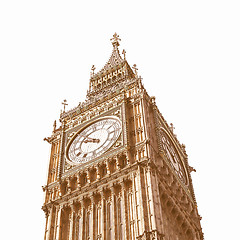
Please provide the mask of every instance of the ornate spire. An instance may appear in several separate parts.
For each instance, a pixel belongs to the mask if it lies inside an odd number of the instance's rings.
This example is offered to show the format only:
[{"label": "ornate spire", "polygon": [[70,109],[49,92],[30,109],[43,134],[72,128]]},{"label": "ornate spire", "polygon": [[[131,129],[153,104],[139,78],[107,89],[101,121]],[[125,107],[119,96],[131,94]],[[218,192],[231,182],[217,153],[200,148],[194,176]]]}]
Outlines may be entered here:
[{"label": "ornate spire", "polygon": [[110,39],[112,43],[113,46],[112,53],[109,59],[102,69],[96,73],[94,72],[95,68],[93,65],[92,69],[91,76],[89,84],[89,90],[87,94],[88,98],[89,98],[93,95],[95,91],[101,91],[101,89],[109,87],[122,81],[124,81],[125,77],[127,76],[130,78],[134,77],[134,74],[131,68],[128,64],[126,60],[126,52],[124,49],[122,53],[123,57],[121,56],[118,48],[119,44],[120,39],[118,34],[116,32],[111,39]]},{"label": "ornate spire", "polygon": [[[113,50],[111,55],[108,61],[105,65],[98,73],[101,73],[110,69],[118,65],[119,65],[125,61],[126,60],[122,58],[119,52],[118,47],[120,44],[118,42],[122,40],[120,39],[118,34],[116,33],[112,36],[114,37],[110,39],[112,43],[113,47]],[[124,56],[125,58],[125,54],[124,52]]]}]

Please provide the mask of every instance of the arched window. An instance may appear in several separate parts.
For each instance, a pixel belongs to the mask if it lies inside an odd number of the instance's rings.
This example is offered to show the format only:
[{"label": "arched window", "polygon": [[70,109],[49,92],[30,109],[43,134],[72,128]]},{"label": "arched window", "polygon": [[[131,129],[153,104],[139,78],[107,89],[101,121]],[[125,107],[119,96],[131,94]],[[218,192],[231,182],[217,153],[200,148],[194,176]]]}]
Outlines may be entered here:
[{"label": "arched window", "polygon": [[122,211],[121,202],[121,198],[119,198],[117,202],[117,212],[116,210],[117,216],[116,218],[117,222],[116,226],[117,228],[117,240],[122,240],[122,233],[123,235],[122,230],[123,226],[122,219]]},{"label": "arched window", "polygon": [[70,213],[69,209],[65,208],[67,209],[63,209],[61,215],[61,229],[60,236],[59,240],[63,240],[68,239],[69,229],[69,223],[70,225],[69,218]]},{"label": "arched window", "polygon": [[129,214],[128,212],[130,222],[129,223],[130,235],[130,239],[135,240],[135,231],[134,227],[135,227],[134,225],[135,221],[134,216],[133,201],[133,196],[131,192],[128,195],[128,210]]},{"label": "arched window", "polygon": [[101,212],[100,203],[99,201],[95,207],[94,205],[94,223],[95,237],[96,239],[100,239],[101,229]]},{"label": "arched window", "polygon": [[109,203],[107,203],[106,212],[106,240],[111,240],[111,233],[112,235],[111,230],[111,204]]},{"label": "arched window", "polygon": [[85,240],[89,239],[90,235],[90,213],[87,208],[84,208],[83,211],[83,222],[82,235],[84,240],[87,239]]}]

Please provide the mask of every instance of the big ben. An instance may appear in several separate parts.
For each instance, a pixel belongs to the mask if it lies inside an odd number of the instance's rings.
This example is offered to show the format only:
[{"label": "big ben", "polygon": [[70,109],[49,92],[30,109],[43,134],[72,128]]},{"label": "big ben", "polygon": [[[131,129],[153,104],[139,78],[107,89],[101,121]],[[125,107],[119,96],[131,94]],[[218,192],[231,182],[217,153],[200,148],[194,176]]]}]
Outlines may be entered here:
[{"label": "big ben", "polygon": [[142,79],[138,75],[136,65],[132,67],[127,63],[124,49],[120,55],[119,46],[120,37],[115,33],[111,40],[113,48],[110,58],[101,70],[95,73],[95,69],[93,65],[86,100],[71,110],[64,110],[60,115],[60,127],[55,124],[51,136],[45,139],[51,146],[47,183],[43,188],[45,195],[45,201],[42,207],[45,213],[46,219],[45,235],[44,240],[184,240],[203,240],[203,235],[200,223],[201,218],[198,211],[190,174],[193,168],[188,165],[188,157],[184,145],[179,142],[173,131],[172,125],[167,123],[157,106],[154,97],[149,96],[142,83]]}]

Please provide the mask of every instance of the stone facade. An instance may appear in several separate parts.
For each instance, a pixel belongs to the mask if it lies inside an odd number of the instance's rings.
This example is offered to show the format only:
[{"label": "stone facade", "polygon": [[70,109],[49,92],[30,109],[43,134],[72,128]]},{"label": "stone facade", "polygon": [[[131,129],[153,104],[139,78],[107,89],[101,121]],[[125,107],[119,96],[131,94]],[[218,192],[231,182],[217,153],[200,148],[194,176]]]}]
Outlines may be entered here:
[{"label": "stone facade", "polygon": [[[99,73],[94,73],[95,68],[93,65],[86,101],[80,104],[75,108],[61,113],[60,119],[61,125],[58,129],[55,122],[52,135],[44,139],[51,144],[51,151],[47,183],[43,188],[45,195],[45,201],[42,208],[46,217],[45,240],[153,240],[202,240],[203,236],[190,174],[193,168],[188,165],[188,158],[184,145],[179,143],[173,131],[173,127],[166,122],[156,105],[154,97],[150,97],[143,86],[141,77],[138,76],[136,64],[132,69],[126,60],[125,53],[121,56],[118,49],[120,40],[117,34],[112,37],[113,51],[109,60]],[[79,134],[83,133],[85,129],[97,126],[100,120],[104,121],[110,118],[118,119],[121,123],[121,131],[117,139],[112,141],[94,137],[97,131],[105,134],[108,130],[95,130],[81,139]],[[70,158],[68,153],[70,146],[75,143],[75,149],[74,157]],[[77,136],[82,143],[77,146],[76,140]],[[105,151],[101,141],[107,142]],[[85,145],[88,150],[83,151]],[[87,159],[86,154],[92,157]],[[101,154],[97,155],[98,150]]]}]

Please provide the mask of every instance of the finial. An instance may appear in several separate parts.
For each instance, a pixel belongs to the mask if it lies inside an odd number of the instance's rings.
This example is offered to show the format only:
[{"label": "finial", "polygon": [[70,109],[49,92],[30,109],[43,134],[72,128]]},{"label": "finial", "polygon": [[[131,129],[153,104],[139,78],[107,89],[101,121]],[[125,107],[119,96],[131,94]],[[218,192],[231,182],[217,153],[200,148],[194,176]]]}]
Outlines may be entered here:
[{"label": "finial", "polygon": [[122,53],[124,56],[124,60],[126,60],[126,52],[124,48],[122,52]]},{"label": "finial", "polygon": [[151,99],[152,103],[155,104],[156,104],[156,100],[155,96],[152,96]]},{"label": "finial", "polygon": [[91,71],[92,69],[91,76],[95,75],[94,74],[94,72],[96,68],[95,69],[95,65],[92,65]]},{"label": "finial", "polygon": [[65,100],[63,100],[62,104],[64,107],[63,112],[65,112],[66,105],[68,105],[67,102],[66,98]]},{"label": "finial", "polygon": [[119,41],[121,41],[120,37],[119,39],[119,34],[118,36],[116,32],[113,36],[114,37],[110,39],[112,42],[112,44],[115,48],[115,46],[119,46]]},{"label": "finial", "polygon": [[174,123],[170,123],[170,129],[173,133],[173,131],[175,128],[173,124]]},{"label": "finial", "polygon": [[55,119],[53,126],[53,133],[56,129],[56,121]]},{"label": "finial", "polygon": [[133,69],[135,73],[135,75],[137,75],[137,71],[138,69],[136,64],[134,64],[133,67]]},{"label": "finial", "polygon": [[139,88],[142,89],[143,88],[142,81],[142,77],[140,76],[139,75],[138,80]]},{"label": "finial", "polygon": [[196,169],[190,166],[189,167],[190,174],[192,172],[196,172]]}]

